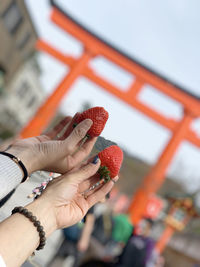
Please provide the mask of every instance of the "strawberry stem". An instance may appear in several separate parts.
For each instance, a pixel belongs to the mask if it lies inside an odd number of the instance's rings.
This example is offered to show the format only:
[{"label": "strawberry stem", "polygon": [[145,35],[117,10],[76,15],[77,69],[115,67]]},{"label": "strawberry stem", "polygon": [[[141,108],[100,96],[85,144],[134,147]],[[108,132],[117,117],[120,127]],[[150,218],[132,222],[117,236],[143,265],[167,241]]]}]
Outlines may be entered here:
[{"label": "strawberry stem", "polygon": [[106,183],[111,180],[110,176],[110,172],[107,166],[100,166],[99,170],[98,171],[99,175],[100,173],[100,179],[104,178],[105,183]]}]

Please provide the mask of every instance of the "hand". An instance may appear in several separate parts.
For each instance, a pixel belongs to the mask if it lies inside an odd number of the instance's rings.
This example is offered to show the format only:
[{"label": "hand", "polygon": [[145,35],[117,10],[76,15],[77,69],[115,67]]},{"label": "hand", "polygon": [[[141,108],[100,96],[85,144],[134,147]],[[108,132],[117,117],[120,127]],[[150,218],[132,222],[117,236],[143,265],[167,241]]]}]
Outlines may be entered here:
[{"label": "hand", "polygon": [[[89,208],[104,198],[107,193],[111,190],[114,184],[112,180],[101,187],[93,191],[92,190],[86,199],[81,193],[87,189],[96,182],[99,178],[97,171],[100,165],[100,159],[96,164],[90,163],[84,166],[79,169],[59,177],[50,182],[46,189],[38,199],[32,203],[27,207],[35,216],[41,220],[41,222],[45,229],[47,236],[51,234],[54,230],[62,228],[68,227],[80,221],[84,217],[87,212]],[[118,177],[115,178],[117,181]]]},{"label": "hand", "polygon": [[84,242],[81,240],[80,239],[77,245],[77,250],[80,252],[84,252],[88,249],[88,245],[90,245],[86,242]]},{"label": "hand", "polygon": [[[43,170],[55,172],[60,173],[65,173],[73,168],[87,157],[91,151],[96,141],[96,138],[90,138],[79,148],[81,142],[86,135],[92,124],[92,120],[88,119],[85,120],[73,128],[73,124],[78,114],[77,112],[73,119],[71,117],[67,117],[54,127],[54,129],[44,135],[39,136],[26,139],[18,140],[14,141],[12,145],[5,151],[19,157],[24,164],[27,169],[29,174],[37,170]],[[64,131],[64,134],[60,134]],[[60,135],[58,139],[57,137]]]}]

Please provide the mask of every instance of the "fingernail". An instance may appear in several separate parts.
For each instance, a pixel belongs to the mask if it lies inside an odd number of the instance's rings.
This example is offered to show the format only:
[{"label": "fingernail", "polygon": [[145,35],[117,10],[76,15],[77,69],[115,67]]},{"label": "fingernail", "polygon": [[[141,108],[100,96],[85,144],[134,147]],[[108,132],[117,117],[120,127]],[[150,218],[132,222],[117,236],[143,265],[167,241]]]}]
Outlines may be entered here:
[{"label": "fingernail", "polygon": [[92,163],[93,164],[97,164],[99,160],[99,159],[98,155],[96,155],[93,160]]},{"label": "fingernail", "polygon": [[87,119],[85,120],[84,121],[85,125],[89,127],[93,124],[93,121],[91,119]]}]

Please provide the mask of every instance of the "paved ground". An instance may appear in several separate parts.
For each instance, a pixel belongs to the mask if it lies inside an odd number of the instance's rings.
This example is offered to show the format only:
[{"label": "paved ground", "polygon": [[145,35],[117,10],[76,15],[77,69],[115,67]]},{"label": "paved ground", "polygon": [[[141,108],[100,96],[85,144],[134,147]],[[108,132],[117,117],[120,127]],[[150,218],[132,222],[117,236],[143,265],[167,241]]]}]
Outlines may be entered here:
[{"label": "paved ground", "polygon": [[[23,206],[29,203],[31,200],[26,197],[31,193],[33,188],[39,185],[44,179],[45,178],[41,178],[41,174],[37,171],[27,182],[23,184],[18,187],[15,193],[11,198],[0,210],[0,221],[1,221],[10,215],[12,209],[16,206],[22,205]],[[56,231],[48,240],[46,245],[44,249],[38,252],[36,252],[36,256],[32,258],[34,262],[38,264],[34,266],[44,267],[48,267],[48,261],[52,258],[56,251],[61,241],[61,233],[60,231]],[[27,266],[31,266],[27,264],[23,266],[29,267]],[[70,265],[65,265],[65,267],[67,267]]]}]

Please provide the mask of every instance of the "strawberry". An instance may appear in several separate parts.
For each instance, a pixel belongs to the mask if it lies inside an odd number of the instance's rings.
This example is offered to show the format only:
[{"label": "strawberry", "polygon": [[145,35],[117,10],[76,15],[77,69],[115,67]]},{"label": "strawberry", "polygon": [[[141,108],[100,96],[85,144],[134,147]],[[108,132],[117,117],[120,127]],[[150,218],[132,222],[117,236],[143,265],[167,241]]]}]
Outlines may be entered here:
[{"label": "strawberry", "polygon": [[101,161],[101,165],[99,171],[101,178],[103,178],[108,181],[118,175],[123,159],[123,152],[117,145],[113,145],[109,147],[108,147],[99,153],[98,155]]},{"label": "strawberry", "polygon": [[82,121],[86,119],[90,119],[93,121],[93,125],[91,127],[88,132],[88,135],[91,137],[96,137],[100,135],[104,128],[109,116],[108,112],[102,107],[94,107],[87,110],[86,110],[79,115],[75,122],[75,126]]}]

